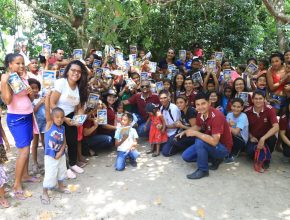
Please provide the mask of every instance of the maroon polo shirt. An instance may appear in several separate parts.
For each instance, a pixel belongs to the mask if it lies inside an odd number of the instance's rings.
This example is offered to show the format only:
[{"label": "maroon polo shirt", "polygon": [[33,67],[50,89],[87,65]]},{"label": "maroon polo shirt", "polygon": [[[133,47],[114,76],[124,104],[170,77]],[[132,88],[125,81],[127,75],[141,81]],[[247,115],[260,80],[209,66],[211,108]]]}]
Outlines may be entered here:
[{"label": "maroon polo shirt", "polygon": [[258,140],[268,132],[273,126],[273,124],[278,123],[277,116],[276,118],[276,113],[273,107],[269,105],[265,105],[263,109],[259,114],[254,111],[254,106],[249,107],[244,111],[247,115],[249,123],[249,130],[250,134],[258,139]]},{"label": "maroon polo shirt", "polygon": [[145,99],[142,94],[143,93],[138,93],[136,94],[135,94],[131,97],[128,100],[131,105],[137,105],[138,111],[141,116],[143,120],[147,120],[148,116],[145,109],[147,103],[153,103],[159,105],[160,105],[160,103],[159,98],[157,94],[154,94],[150,93],[150,95]]},{"label": "maroon polo shirt", "polygon": [[283,115],[280,119],[279,124],[280,130],[286,131],[286,135],[289,139],[290,137],[290,130],[289,125],[290,125],[286,116],[287,115]]},{"label": "maroon polo shirt", "polygon": [[200,127],[202,132],[208,135],[211,135],[220,134],[220,140],[219,142],[224,145],[228,150],[230,153],[232,148],[233,143],[232,136],[230,130],[229,124],[228,124],[224,115],[218,110],[214,108],[210,107],[207,119],[204,120],[202,117],[202,114],[198,113],[196,120],[196,125]]}]

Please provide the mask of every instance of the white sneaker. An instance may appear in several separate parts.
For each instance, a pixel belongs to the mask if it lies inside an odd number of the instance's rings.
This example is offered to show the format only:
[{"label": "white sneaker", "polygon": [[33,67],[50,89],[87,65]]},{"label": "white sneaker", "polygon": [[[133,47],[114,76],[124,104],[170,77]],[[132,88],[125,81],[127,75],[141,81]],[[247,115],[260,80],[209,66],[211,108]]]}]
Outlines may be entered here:
[{"label": "white sneaker", "polygon": [[85,170],[80,167],[76,165],[75,165],[71,167],[70,168],[70,169],[79,174],[83,173],[84,171]]},{"label": "white sneaker", "polygon": [[68,169],[67,172],[67,178],[70,179],[75,179],[76,178],[76,174],[70,169]]}]

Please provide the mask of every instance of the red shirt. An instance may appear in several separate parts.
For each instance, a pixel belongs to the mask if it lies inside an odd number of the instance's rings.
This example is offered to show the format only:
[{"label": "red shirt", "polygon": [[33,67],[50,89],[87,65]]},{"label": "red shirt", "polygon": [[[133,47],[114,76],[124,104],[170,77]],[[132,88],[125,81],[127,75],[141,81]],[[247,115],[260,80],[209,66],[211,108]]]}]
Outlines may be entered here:
[{"label": "red shirt", "polygon": [[249,123],[249,130],[250,134],[258,139],[258,140],[268,132],[273,126],[273,124],[278,123],[277,116],[276,118],[276,113],[273,107],[269,105],[265,105],[263,109],[259,114],[254,111],[254,106],[249,107],[244,111],[247,115]]},{"label": "red shirt", "polygon": [[[92,119],[88,119],[88,121],[87,119],[83,125],[83,128],[86,129],[88,129],[94,126],[94,121]],[[90,135],[86,136],[84,136],[84,139],[89,138],[87,137],[93,136],[97,133],[97,129],[94,130],[96,131],[93,131]]]},{"label": "red shirt", "polygon": [[196,120],[196,125],[200,127],[202,132],[208,135],[211,135],[220,134],[220,143],[222,144],[231,152],[232,147],[233,143],[232,137],[229,126],[224,115],[218,110],[214,108],[210,107],[207,119],[203,120],[202,114],[198,113]]},{"label": "red shirt", "polygon": [[283,115],[280,119],[279,124],[280,130],[286,131],[286,135],[289,139],[290,137],[290,129],[289,125],[290,126],[289,122],[290,122],[287,118],[286,115]]},{"label": "red shirt", "polygon": [[137,105],[138,111],[141,116],[143,120],[147,120],[148,116],[145,109],[147,103],[153,103],[159,105],[160,105],[160,103],[159,98],[157,94],[151,94],[145,99],[142,94],[143,93],[138,93],[136,94],[135,94],[131,97],[128,100],[131,105]]}]

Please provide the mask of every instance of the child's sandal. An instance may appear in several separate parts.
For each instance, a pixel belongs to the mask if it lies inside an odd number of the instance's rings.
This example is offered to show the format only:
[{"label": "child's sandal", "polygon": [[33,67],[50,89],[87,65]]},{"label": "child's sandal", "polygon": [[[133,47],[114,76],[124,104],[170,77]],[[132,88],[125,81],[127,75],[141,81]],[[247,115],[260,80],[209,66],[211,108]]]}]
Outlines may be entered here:
[{"label": "child's sandal", "polygon": [[14,191],[13,193],[13,197],[18,200],[26,200],[27,198],[24,193],[24,191],[20,190],[18,191]]}]

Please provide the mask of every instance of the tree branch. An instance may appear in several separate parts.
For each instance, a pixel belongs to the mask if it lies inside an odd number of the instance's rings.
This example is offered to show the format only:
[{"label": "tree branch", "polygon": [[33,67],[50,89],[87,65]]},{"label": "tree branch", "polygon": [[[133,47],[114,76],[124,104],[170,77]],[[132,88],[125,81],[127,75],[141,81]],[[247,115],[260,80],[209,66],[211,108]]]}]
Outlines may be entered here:
[{"label": "tree branch", "polygon": [[290,17],[289,17],[284,14],[282,14],[276,11],[274,8],[273,4],[268,0],[262,0],[263,2],[270,14],[278,20],[285,24],[289,24],[290,22]]},{"label": "tree branch", "polygon": [[149,4],[159,4],[164,6],[170,4],[174,2],[176,2],[176,0],[147,0],[145,1]]}]

